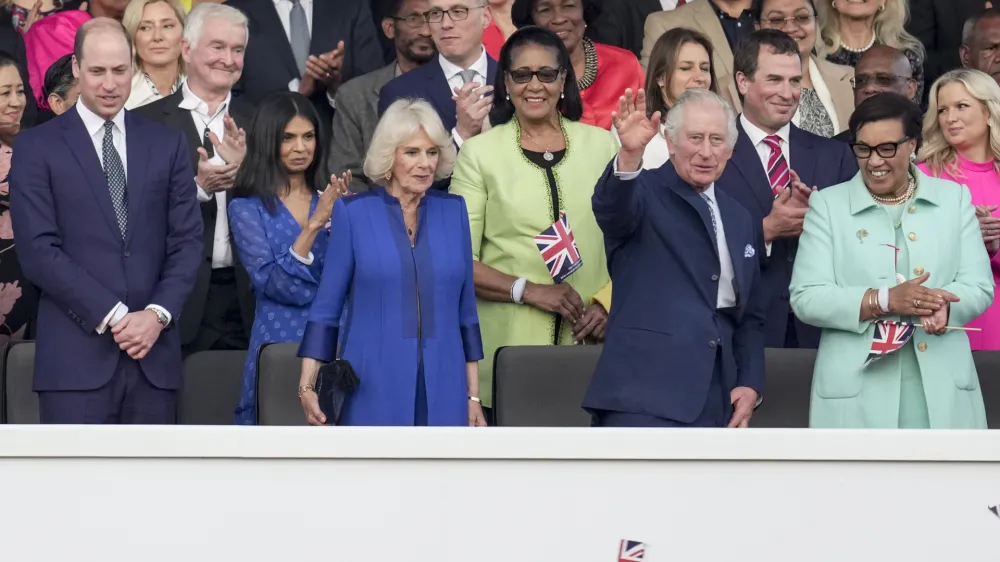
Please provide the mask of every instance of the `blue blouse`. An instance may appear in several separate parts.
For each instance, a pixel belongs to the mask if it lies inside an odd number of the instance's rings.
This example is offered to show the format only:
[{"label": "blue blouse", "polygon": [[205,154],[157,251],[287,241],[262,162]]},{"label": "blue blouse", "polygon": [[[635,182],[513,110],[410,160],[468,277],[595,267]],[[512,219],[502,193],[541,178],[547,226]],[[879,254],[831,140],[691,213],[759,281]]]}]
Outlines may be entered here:
[{"label": "blue blouse", "polygon": [[[335,359],[340,341],[341,357],[352,364],[361,382],[345,409],[341,425],[414,425],[419,403],[426,408],[427,426],[463,426],[468,424],[468,387],[465,363],[483,358],[475,295],[469,222],[464,198],[437,191],[428,191],[419,202],[416,238],[411,247],[400,203],[380,187],[368,192],[338,200],[334,207],[330,240],[318,295],[313,304],[298,355],[326,362]],[[347,308],[343,335],[338,326],[345,303]]]},{"label": "blue blouse", "polygon": [[[304,334],[309,308],[317,293],[320,277],[326,257],[329,234],[325,229],[318,232],[312,247],[313,261],[308,266],[289,251],[302,230],[294,217],[281,201],[276,201],[275,213],[268,212],[259,197],[233,199],[229,206],[229,219],[235,247],[249,275],[256,299],[255,319],[243,377],[240,399],[235,413],[237,424],[248,425],[256,424],[256,362],[260,346],[269,343],[299,342]],[[310,216],[318,203],[318,195],[314,193],[310,207]]]}]

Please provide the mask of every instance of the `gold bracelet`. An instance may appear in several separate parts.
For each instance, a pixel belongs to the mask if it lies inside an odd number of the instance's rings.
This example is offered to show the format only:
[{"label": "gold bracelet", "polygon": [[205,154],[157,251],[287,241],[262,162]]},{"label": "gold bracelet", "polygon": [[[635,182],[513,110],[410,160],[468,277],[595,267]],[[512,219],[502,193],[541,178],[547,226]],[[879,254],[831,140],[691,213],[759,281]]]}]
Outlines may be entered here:
[{"label": "gold bracelet", "polygon": [[313,385],[302,385],[298,387],[298,397],[301,398],[305,392],[311,391],[315,391],[315,389]]}]

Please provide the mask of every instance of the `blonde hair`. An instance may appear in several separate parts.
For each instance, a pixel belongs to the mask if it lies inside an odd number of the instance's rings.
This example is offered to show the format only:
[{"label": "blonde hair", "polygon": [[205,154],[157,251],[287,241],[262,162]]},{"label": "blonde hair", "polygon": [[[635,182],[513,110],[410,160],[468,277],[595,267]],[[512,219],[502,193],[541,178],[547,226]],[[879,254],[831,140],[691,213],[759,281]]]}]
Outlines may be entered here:
[{"label": "blonde hair", "polygon": [[439,157],[434,177],[439,180],[449,177],[452,172],[457,155],[451,135],[446,131],[440,117],[430,104],[423,100],[401,99],[391,104],[378,122],[363,166],[364,174],[369,180],[381,185],[386,185],[386,178],[394,168],[397,148],[421,132],[426,133],[439,149]]},{"label": "blonde hair", "polygon": [[[925,55],[925,50],[921,42],[914,36],[906,31],[904,27],[909,18],[909,0],[884,0],[883,7],[876,13],[873,26],[876,43],[885,45],[901,51],[909,50],[915,52],[922,60]],[[816,44],[816,49],[821,57],[835,52],[841,48],[840,17],[833,5],[834,0],[822,0],[817,3],[820,39]]]},{"label": "blonde hair", "polygon": [[958,165],[958,154],[956,149],[947,142],[938,118],[938,93],[942,87],[954,83],[962,84],[971,96],[981,102],[989,115],[987,121],[990,152],[994,159],[994,167],[1000,174],[1000,87],[992,77],[978,70],[966,69],[959,69],[948,72],[936,80],[931,87],[928,102],[928,110],[925,114],[922,133],[923,141],[917,160],[921,162],[926,162],[932,174],[936,176],[946,173],[954,177],[962,177],[962,172]]},{"label": "blonde hair", "polygon": [[[166,4],[172,9],[182,28],[185,26],[186,16],[185,10],[177,0],[131,0],[127,6],[122,19],[122,24],[127,31],[133,46],[134,66],[137,71],[142,70],[142,64],[135,40],[138,29],[143,17],[145,6],[161,2]],[[178,54],[178,69],[180,77],[184,75],[184,64],[183,57]]]}]

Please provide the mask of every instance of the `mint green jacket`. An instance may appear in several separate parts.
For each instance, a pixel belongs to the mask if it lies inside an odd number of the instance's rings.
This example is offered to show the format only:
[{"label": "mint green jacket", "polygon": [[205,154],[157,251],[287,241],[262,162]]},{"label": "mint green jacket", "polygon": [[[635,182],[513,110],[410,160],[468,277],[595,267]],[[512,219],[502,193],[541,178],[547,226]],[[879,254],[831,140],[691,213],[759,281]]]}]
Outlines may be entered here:
[{"label": "mint green jacket", "polygon": [[[894,225],[886,212],[875,205],[859,174],[849,181],[812,194],[796,257],[790,289],[791,307],[800,320],[823,329],[813,376],[810,415],[810,427],[895,428],[898,423],[900,376],[897,362],[880,361],[862,368],[870,350],[875,326],[869,321],[858,321],[862,300],[867,289],[895,285],[894,251],[885,245],[896,243]],[[950,181],[929,177],[912,167],[917,183],[915,198],[908,203],[901,224],[912,270],[905,273],[908,280],[929,271],[928,287],[945,289],[962,299],[951,305],[948,325],[961,327],[981,314],[992,304],[995,284],[968,188]],[[986,428],[985,410],[967,334],[954,329],[939,337],[928,334],[918,326],[912,339],[923,380],[931,428]]]}]

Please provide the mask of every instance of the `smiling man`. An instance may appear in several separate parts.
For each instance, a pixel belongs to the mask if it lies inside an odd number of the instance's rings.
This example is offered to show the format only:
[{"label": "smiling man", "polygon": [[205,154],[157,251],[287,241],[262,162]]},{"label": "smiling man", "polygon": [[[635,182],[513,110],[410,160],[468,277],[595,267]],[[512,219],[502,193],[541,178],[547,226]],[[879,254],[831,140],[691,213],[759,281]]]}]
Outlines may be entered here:
[{"label": "smiling man", "polygon": [[378,108],[379,116],[396,100],[402,98],[421,98],[431,103],[458,146],[481,131],[492,104],[492,84],[497,62],[488,56],[482,42],[483,32],[491,23],[491,12],[486,0],[431,0],[425,16],[435,45],[439,53],[436,64],[432,62],[394,79],[384,86],[380,92]]},{"label": "smiling man", "polygon": [[193,285],[202,254],[202,224],[198,214],[193,173],[182,133],[122,110],[130,91],[132,72],[131,42],[120,22],[98,17],[84,24],[76,34],[72,73],[79,79],[80,97],[75,108],[40,126],[20,133],[10,172],[11,209],[22,270],[41,291],[33,389],[38,393],[41,423],[69,424],[141,423],[168,424],[176,422],[177,393],[182,381],[180,337],[173,325]]},{"label": "smiling man", "polygon": [[765,334],[767,347],[814,348],[818,345],[819,331],[798,321],[790,311],[788,290],[798,239],[808,205],[808,194],[814,188],[823,188],[846,181],[857,173],[857,163],[846,144],[812,134],[796,127],[791,121],[799,105],[802,83],[801,63],[796,42],[782,30],[765,29],[753,33],[742,40],[737,48],[734,63],[736,84],[743,103],[743,113],[738,120],[739,134],[731,161],[718,183],[720,188],[738,200],[762,226],[765,246],[760,255],[764,262],[762,292],[767,314]]}]

